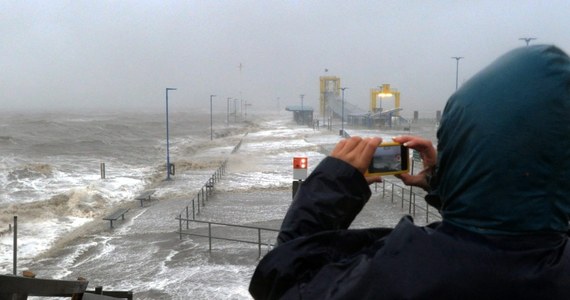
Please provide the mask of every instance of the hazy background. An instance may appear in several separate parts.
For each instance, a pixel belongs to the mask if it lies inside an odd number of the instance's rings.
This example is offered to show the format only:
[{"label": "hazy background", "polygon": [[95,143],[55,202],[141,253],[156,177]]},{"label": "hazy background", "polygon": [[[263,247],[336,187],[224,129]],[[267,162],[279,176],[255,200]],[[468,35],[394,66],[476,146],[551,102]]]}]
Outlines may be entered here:
[{"label": "hazy background", "polygon": [[213,110],[226,111],[226,97],[239,98],[252,104],[251,110],[277,109],[277,105],[300,104],[300,94],[305,94],[304,103],[318,109],[319,75],[339,76],[343,86],[349,87],[345,94],[346,100],[367,109],[370,89],[386,82],[401,92],[402,107],[409,110],[434,111],[442,108],[449,95],[455,90],[456,62],[451,56],[464,56],[459,65],[459,83],[463,82],[504,52],[526,44],[520,37],[535,37],[531,44],[550,43],[570,52],[570,1],[522,1],[518,0],[460,1],[410,0],[398,1],[101,1],[0,1],[0,111],[154,111],[163,111],[166,86],[179,88],[168,95],[171,108],[182,110],[209,109],[209,95],[216,94]]}]

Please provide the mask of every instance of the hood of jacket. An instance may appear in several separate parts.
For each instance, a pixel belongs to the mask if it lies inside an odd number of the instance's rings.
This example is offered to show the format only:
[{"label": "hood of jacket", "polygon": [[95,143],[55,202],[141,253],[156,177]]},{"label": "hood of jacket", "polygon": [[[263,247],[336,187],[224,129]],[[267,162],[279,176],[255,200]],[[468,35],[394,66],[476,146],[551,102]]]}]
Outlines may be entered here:
[{"label": "hood of jacket", "polygon": [[570,59],[561,49],[548,45],[538,45],[515,49],[503,55],[468,81],[450,97],[444,110],[438,132],[438,167],[436,175],[439,183],[436,191],[443,203],[441,211],[444,220],[468,230],[486,234],[530,234],[544,232],[568,232],[570,209]]}]

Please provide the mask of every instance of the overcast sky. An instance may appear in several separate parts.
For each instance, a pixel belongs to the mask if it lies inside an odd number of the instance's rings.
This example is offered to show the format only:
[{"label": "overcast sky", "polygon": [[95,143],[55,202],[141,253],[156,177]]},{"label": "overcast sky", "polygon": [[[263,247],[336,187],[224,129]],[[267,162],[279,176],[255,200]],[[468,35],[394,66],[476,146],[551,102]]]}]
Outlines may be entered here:
[{"label": "overcast sky", "polygon": [[304,103],[318,109],[319,76],[340,76],[347,100],[367,110],[370,90],[386,82],[401,92],[401,106],[408,112],[415,110],[431,112],[442,109],[447,99],[455,89],[456,63],[452,56],[464,56],[459,65],[459,85],[506,51],[526,45],[520,37],[536,37],[530,44],[554,44],[570,52],[570,1],[525,1],[515,0],[463,1],[408,0],[404,1],[212,1],[5,1],[0,1],[0,111],[24,110],[77,110],[81,108],[100,110],[163,110],[166,86],[179,89],[169,93],[169,104],[177,110],[209,109],[209,95],[216,94],[214,109],[225,110],[226,99],[240,97],[252,104],[252,109],[277,108],[277,98],[282,109],[286,104],[300,104],[300,94],[305,94]]}]

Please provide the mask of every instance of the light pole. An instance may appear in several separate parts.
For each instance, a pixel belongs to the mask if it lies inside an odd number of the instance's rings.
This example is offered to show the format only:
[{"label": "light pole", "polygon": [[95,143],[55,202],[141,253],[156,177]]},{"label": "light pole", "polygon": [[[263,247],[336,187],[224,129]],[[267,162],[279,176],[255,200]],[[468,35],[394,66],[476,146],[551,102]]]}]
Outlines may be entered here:
[{"label": "light pole", "polygon": [[301,121],[302,123],[300,124],[304,125],[304,111],[303,102],[304,94],[302,94],[300,95],[301,101]]},{"label": "light pole", "polygon": [[459,60],[465,58],[463,57],[452,57],[452,59],[456,59],[456,91],[458,88],[458,72]]},{"label": "light pole", "polygon": [[166,167],[167,176],[166,180],[170,180],[170,165],[169,146],[169,126],[168,99],[168,92],[172,90],[176,90],[176,88],[166,88],[166,140],[167,138],[166,145],[167,143],[166,148],[167,155],[166,160],[167,158]]},{"label": "light pole", "polygon": [[211,140],[213,140],[213,124],[212,107],[212,98],[216,96],[217,95],[210,95],[210,117],[211,133]]},{"label": "light pole", "polygon": [[234,98],[234,123],[237,123],[237,101],[240,100],[236,98],[235,100]]},{"label": "light pole", "polygon": [[519,40],[524,40],[526,42],[526,46],[529,46],[530,41],[532,40],[536,40],[536,38],[532,37],[522,37],[524,38],[519,38]]},{"label": "light pole", "polygon": [[229,104],[231,97],[228,97],[227,100],[227,126],[229,126]]},{"label": "light pole", "polygon": [[349,89],[346,87],[342,87],[340,88],[342,91],[342,106],[341,123],[341,136],[344,136],[344,104],[345,102],[344,97],[345,89]]}]

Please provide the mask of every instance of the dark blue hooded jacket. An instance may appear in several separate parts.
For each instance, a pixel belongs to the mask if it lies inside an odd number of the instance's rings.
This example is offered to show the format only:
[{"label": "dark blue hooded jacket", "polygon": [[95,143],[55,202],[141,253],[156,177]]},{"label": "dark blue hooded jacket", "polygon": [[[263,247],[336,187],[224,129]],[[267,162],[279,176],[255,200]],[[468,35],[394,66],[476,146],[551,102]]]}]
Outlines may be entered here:
[{"label": "dark blue hooded jacket", "polygon": [[438,135],[438,165],[431,196],[441,199],[442,222],[423,227],[416,226],[410,217],[404,217],[394,229],[379,228],[348,230],[349,226],[372,194],[363,175],[347,163],[331,157],[324,159],[301,186],[284,219],[278,238],[279,245],[261,260],[250,282],[250,292],[255,299],[570,299],[570,249],[567,233],[570,208],[570,59],[561,50],[552,46],[536,46],[516,49],[501,57],[466,83],[447,101]]}]

